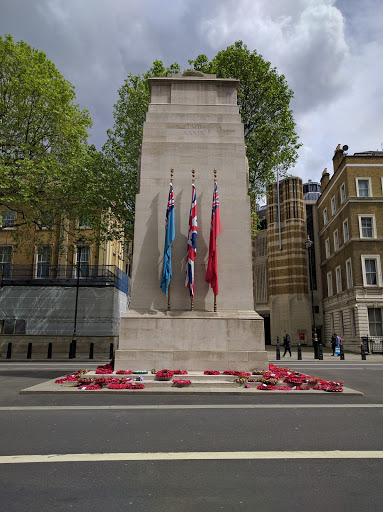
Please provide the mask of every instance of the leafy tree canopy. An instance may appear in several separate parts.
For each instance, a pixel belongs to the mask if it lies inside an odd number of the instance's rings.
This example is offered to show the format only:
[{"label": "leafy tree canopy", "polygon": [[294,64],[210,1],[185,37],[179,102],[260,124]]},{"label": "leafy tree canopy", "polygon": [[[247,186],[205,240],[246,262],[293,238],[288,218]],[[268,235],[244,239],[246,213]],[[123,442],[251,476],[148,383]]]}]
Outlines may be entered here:
[{"label": "leafy tree canopy", "polygon": [[15,225],[26,228],[14,232],[35,237],[48,218],[69,228],[77,223],[63,222],[63,219],[81,219],[96,229],[92,236],[109,239],[122,234],[125,223],[126,185],[124,176],[109,171],[105,157],[87,144],[88,128],[92,125],[89,113],[74,103],[75,97],[74,88],[59,72],[53,63],[41,52],[22,41],[15,43],[11,35],[0,38],[0,212],[10,210],[16,213]]},{"label": "leafy tree canopy", "polygon": [[[218,53],[211,61],[204,55],[200,55],[195,59],[189,61],[194,70],[215,74],[220,78],[238,78],[240,82],[238,94],[238,102],[245,133],[245,139],[249,164],[249,189],[254,209],[256,196],[263,193],[266,185],[275,180],[276,168],[283,176],[297,160],[297,151],[300,146],[290,105],[293,94],[284,77],[255,51],[251,51],[239,40],[233,45]],[[155,76],[167,76],[181,71],[177,62],[166,69],[161,61],[155,61],[152,67],[147,73],[135,76],[130,74],[119,91],[119,99],[114,108],[114,129],[108,131],[108,140],[104,147],[105,155],[112,166],[126,169],[130,186],[130,208],[133,217],[137,178],[137,169],[141,148],[143,125],[150,100],[148,78]]]}]

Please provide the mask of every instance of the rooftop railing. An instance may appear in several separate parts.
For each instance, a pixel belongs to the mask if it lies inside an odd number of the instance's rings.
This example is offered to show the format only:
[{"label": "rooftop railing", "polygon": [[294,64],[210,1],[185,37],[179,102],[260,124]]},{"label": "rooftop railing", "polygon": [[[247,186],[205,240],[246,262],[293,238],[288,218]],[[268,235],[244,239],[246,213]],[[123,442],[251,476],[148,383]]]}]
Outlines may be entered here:
[{"label": "rooftop railing", "polygon": [[78,270],[78,265],[53,265],[46,263],[38,263],[35,265],[12,265],[8,263],[0,263],[0,286],[69,286],[91,286],[95,287],[114,286],[126,294],[130,295],[130,278],[120,269],[113,265],[89,265],[82,261]]}]

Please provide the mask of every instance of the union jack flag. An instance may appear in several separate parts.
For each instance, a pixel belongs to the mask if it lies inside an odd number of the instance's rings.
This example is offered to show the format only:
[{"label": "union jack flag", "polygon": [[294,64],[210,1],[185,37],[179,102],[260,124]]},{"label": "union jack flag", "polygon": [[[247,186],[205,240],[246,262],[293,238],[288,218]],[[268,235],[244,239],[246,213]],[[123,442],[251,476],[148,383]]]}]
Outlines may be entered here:
[{"label": "union jack flag", "polygon": [[190,295],[193,299],[195,290],[195,282],[194,263],[196,252],[196,241],[198,228],[197,225],[197,210],[196,189],[194,183],[192,186],[192,196],[189,220],[188,245],[186,261],[186,266],[185,287],[189,287]]},{"label": "union jack flag", "polygon": [[218,191],[217,183],[215,180],[212,206],[211,225],[209,246],[209,250],[208,265],[205,279],[211,286],[215,295],[218,295],[219,291],[218,284],[218,273],[217,256],[217,252],[216,237],[221,233],[220,215]]},{"label": "union jack flag", "polygon": [[171,245],[174,240],[175,236],[174,209],[174,195],[173,186],[170,182],[170,187],[166,214],[165,229],[164,258],[163,256],[163,268],[161,282],[160,286],[166,295],[168,295],[168,288],[171,280],[172,274],[171,249]]}]

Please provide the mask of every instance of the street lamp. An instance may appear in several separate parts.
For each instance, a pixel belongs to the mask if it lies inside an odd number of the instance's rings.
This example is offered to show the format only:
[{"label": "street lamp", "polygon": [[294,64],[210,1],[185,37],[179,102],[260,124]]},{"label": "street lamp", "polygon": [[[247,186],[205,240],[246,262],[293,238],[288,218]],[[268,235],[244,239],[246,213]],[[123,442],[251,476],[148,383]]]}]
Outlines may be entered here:
[{"label": "street lamp", "polygon": [[75,307],[74,326],[72,340],[70,353],[70,357],[75,358],[76,356],[76,332],[77,324],[78,304],[79,284],[81,268],[80,269],[81,259],[81,253],[83,246],[84,241],[81,238],[77,240],[76,246],[77,250],[76,254],[77,260],[76,270],[77,270],[76,292],[75,301]]},{"label": "street lamp", "polygon": [[312,308],[312,338],[314,349],[315,359],[319,359],[318,348],[318,342],[316,329],[315,312],[314,300],[313,289],[313,260],[312,255],[313,245],[313,241],[311,241],[309,235],[308,236],[305,242],[305,246],[308,252],[309,263],[310,279],[311,296]]}]

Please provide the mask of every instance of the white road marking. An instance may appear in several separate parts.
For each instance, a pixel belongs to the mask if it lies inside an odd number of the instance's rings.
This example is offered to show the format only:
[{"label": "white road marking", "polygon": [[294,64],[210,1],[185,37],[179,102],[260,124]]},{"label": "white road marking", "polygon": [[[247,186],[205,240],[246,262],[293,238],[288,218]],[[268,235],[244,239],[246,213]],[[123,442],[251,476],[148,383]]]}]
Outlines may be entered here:
[{"label": "white road marking", "polygon": [[70,406],[8,406],[0,407],[0,411],[7,411],[11,412],[24,411],[66,411],[71,410],[75,411],[88,410],[166,410],[172,409],[174,410],[191,409],[286,409],[309,408],[383,408],[383,404],[218,404],[194,405],[188,404],[182,405],[164,404],[154,405],[114,405],[94,406],[90,405]]},{"label": "white road marking", "polygon": [[197,460],[262,460],[285,459],[379,459],[383,458],[383,451],[336,451],[258,451],[236,452],[191,452],[125,453],[91,453],[69,454],[27,455],[22,455],[0,456],[0,464],[35,463],[89,462],[134,461],[154,461]]}]

